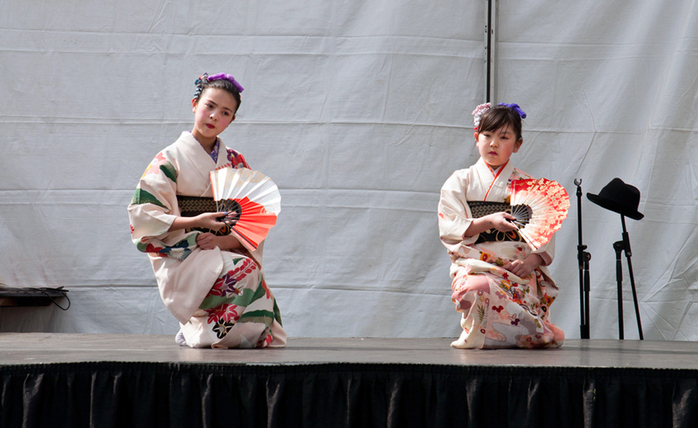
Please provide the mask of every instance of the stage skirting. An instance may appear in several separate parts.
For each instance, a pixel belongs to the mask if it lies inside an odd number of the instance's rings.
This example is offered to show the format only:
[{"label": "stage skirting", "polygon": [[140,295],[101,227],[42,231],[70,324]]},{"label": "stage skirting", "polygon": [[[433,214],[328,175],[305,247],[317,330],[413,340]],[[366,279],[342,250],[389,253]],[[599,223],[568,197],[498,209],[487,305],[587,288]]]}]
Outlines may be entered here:
[{"label": "stage skirting", "polygon": [[[51,349],[45,349],[47,362],[18,363],[33,352],[3,348],[4,360],[0,366],[1,385],[0,422],[2,427],[420,427],[695,427],[698,422],[698,371],[691,367],[661,367],[661,360],[653,367],[608,367],[577,364],[579,360],[614,358],[613,354],[594,358],[594,349],[523,351],[468,351],[434,348],[449,343],[443,340],[431,341],[414,351],[405,342],[390,348],[391,339],[376,339],[356,345],[358,339],[348,339],[347,349],[337,348],[338,338],[324,349],[322,339],[304,339],[306,346],[282,362],[284,352],[293,351],[293,338],[285,350],[185,350],[180,354],[177,345],[168,344],[178,361],[168,361],[155,349],[153,361],[144,361],[148,350],[139,346],[132,361],[125,360],[129,349],[116,342],[112,360],[106,354],[103,361],[56,361]],[[464,354],[476,363],[433,362],[442,354],[462,360]],[[369,362],[350,356],[358,352],[374,359],[381,354],[384,361]],[[558,362],[567,353],[588,353],[570,358],[570,366]],[[326,362],[331,348],[343,357],[337,362]],[[677,355],[682,361],[696,358],[680,348]],[[553,358],[551,366],[539,361]],[[80,336],[83,346],[90,336]],[[646,358],[653,358],[652,352],[645,350]],[[425,363],[413,363],[421,355]],[[661,351],[653,357],[666,358]],[[245,362],[232,357],[244,355]],[[219,361],[227,355],[232,361]],[[665,366],[678,365],[670,361]]]}]

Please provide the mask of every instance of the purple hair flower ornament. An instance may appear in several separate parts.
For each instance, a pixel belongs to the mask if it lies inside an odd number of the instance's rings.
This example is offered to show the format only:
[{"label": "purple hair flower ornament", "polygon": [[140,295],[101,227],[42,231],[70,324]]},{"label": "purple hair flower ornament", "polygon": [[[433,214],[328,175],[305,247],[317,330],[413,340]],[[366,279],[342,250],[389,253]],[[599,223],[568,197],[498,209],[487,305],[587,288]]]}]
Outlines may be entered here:
[{"label": "purple hair flower ornament", "polygon": [[208,81],[219,80],[226,80],[233,84],[240,93],[241,93],[245,90],[244,89],[235,79],[232,75],[224,73],[220,73],[209,76],[208,77]]},{"label": "purple hair flower ornament", "polygon": [[235,79],[232,75],[224,73],[220,73],[209,76],[206,72],[203,75],[199,76],[195,83],[197,89],[196,90],[194,96],[197,100],[203,90],[204,83],[209,81],[220,80],[226,80],[233,84],[240,94],[245,90]]},{"label": "purple hair flower ornament", "polygon": [[500,103],[497,105],[505,106],[515,111],[522,118],[520,119],[525,119],[527,115],[526,114],[519,106],[518,104],[513,103],[509,104],[505,103]]}]

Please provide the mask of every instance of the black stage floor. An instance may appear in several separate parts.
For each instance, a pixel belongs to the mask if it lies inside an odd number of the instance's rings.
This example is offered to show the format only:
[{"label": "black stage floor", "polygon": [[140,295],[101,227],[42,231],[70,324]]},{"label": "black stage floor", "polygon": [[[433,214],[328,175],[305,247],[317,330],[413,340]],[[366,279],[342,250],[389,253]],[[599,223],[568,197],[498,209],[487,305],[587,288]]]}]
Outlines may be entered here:
[{"label": "black stage floor", "polygon": [[562,348],[547,350],[458,350],[449,347],[450,338],[429,339],[377,338],[290,338],[286,348],[253,350],[192,349],[176,346],[173,336],[24,333],[0,333],[0,427],[132,427],[302,426],[323,427],[480,427],[489,426],[522,427],[530,426],[581,427],[698,427],[698,343],[619,340],[567,340]]}]

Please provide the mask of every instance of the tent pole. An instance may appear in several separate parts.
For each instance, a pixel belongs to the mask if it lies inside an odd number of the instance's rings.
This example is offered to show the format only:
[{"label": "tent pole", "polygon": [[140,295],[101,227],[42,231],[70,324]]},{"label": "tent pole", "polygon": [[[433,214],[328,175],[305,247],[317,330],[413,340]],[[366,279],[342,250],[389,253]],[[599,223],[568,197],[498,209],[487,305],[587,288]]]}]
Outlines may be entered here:
[{"label": "tent pole", "polygon": [[498,5],[498,0],[486,0],[485,15],[485,78],[485,87],[484,102],[496,103],[496,33]]}]

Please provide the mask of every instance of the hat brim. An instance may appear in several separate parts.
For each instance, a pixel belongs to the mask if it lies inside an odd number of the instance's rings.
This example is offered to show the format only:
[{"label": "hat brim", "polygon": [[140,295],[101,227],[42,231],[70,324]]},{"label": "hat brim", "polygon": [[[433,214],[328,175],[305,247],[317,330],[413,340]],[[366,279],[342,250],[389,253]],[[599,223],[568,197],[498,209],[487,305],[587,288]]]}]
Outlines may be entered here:
[{"label": "hat brim", "polygon": [[644,215],[635,209],[628,209],[628,207],[620,204],[614,201],[594,194],[588,193],[587,194],[588,199],[598,205],[609,210],[613,211],[636,220],[643,219]]}]

